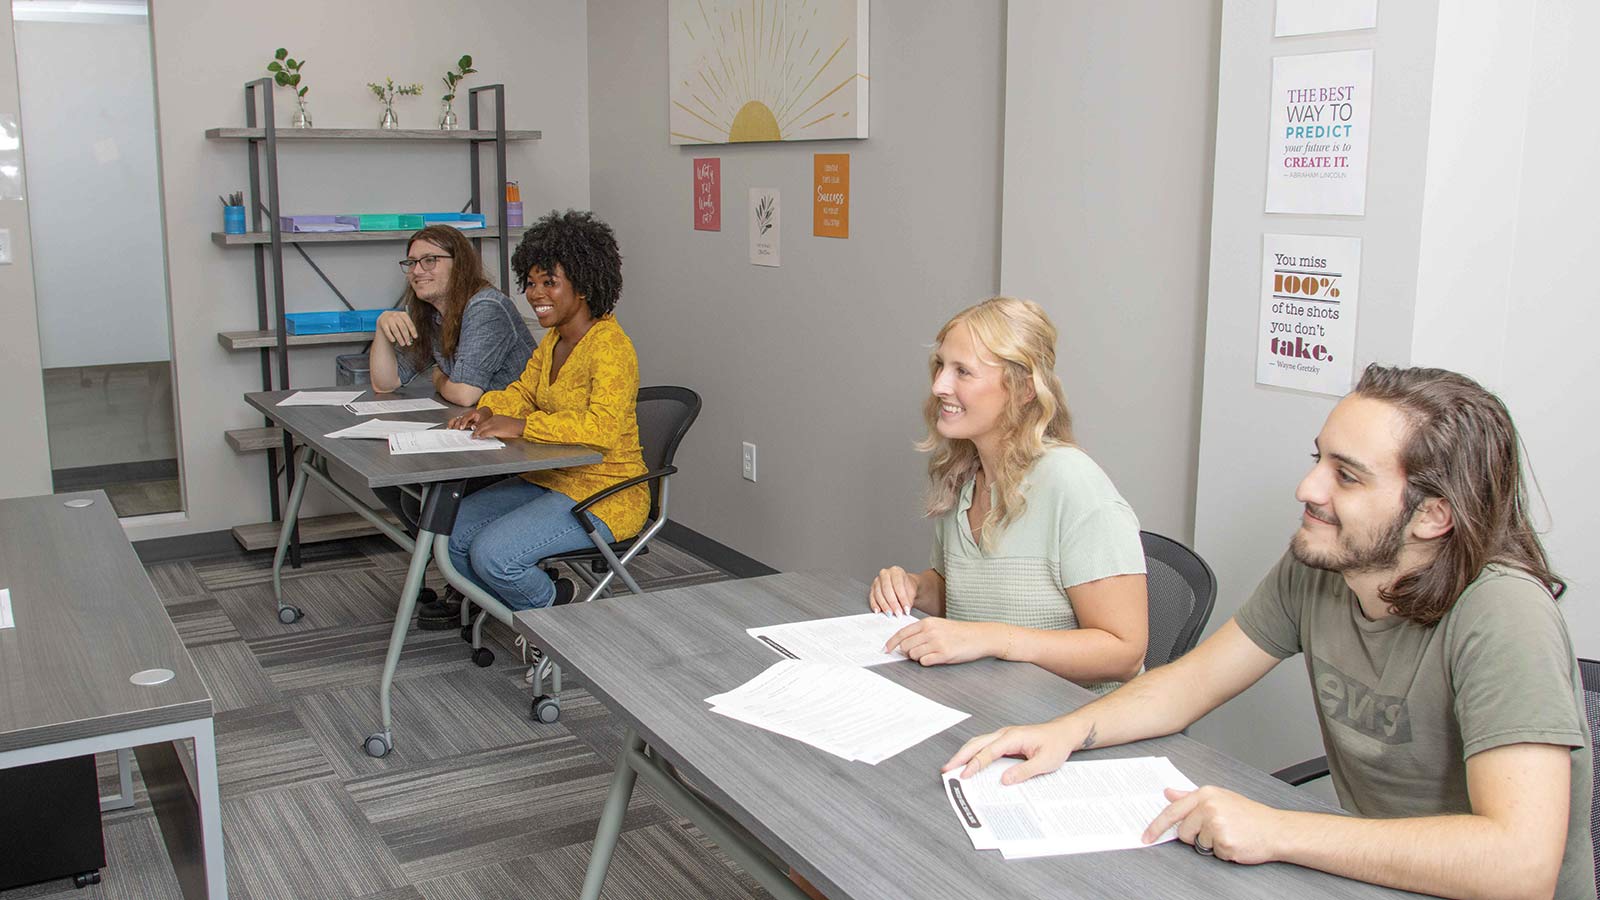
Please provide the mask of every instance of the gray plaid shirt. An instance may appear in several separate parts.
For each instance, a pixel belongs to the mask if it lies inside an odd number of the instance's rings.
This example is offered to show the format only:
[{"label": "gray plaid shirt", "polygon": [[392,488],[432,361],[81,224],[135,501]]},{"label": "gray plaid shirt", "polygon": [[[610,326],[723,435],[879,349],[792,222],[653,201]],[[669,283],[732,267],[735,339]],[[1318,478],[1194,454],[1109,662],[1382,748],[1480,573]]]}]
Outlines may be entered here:
[{"label": "gray plaid shirt", "polygon": [[[446,358],[438,346],[431,349],[432,361],[453,382],[477,387],[485,391],[501,390],[521,376],[533,351],[534,343],[526,324],[512,300],[497,289],[489,286],[470,298],[464,310],[454,358]],[[398,374],[403,384],[422,372],[416,368],[409,353],[401,352],[397,354]]]}]

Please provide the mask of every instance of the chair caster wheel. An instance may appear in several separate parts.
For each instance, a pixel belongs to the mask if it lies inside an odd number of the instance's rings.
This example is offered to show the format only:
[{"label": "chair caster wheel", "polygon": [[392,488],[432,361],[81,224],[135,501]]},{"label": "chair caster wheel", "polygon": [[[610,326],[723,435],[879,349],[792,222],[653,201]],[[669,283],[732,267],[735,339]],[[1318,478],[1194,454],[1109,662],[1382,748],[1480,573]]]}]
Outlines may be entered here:
[{"label": "chair caster wheel", "polygon": [[559,700],[548,695],[540,695],[532,701],[532,716],[534,720],[546,724],[551,724],[557,722],[560,716],[560,705]]},{"label": "chair caster wheel", "polygon": [[98,870],[82,873],[73,876],[74,886],[78,889],[83,889],[90,885],[100,884],[102,879],[101,874]]},{"label": "chair caster wheel", "polygon": [[495,657],[493,652],[488,647],[481,647],[473,651],[471,658],[473,663],[481,668],[486,668],[493,664]]},{"label": "chair caster wheel", "polygon": [[472,641],[472,634],[473,628],[470,624],[465,626],[462,626],[459,633],[462,640],[469,643]]},{"label": "chair caster wheel", "polygon": [[278,610],[277,616],[281,624],[292,624],[302,618],[304,614],[300,608],[292,606],[281,606]]},{"label": "chair caster wheel", "polygon": [[392,750],[392,746],[387,738],[381,732],[367,736],[363,746],[367,756],[374,758],[383,758]]}]

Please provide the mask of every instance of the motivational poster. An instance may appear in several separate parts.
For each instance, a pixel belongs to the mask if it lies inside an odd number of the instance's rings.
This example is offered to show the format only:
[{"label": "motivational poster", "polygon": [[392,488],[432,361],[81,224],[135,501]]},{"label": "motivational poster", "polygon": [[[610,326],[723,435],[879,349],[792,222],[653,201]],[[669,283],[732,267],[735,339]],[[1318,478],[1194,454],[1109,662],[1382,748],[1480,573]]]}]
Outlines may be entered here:
[{"label": "motivational poster", "polygon": [[781,234],[780,195],[776,188],[751,188],[748,193],[748,226],[750,261],[753,265],[775,267],[780,266],[780,238]]},{"label": "motivational poster", "polygon": [[1263,274],[1259,323],[1256,382],[1338,396],[1346,394],[1353,384],[1357,304],[1361,248],[1359,237],[1265,234],[1263,240]]},{"label": "motivational poster", "polygon": [[1375,28],[1377,23],[1377,0],[1277,0],[1274,36],[1291,36]]},{"label": "motivational poster", "polygon": [[720,158],[695,158],[693,162],[693,220],[695,230],[720,231],[721,215],[721,199]]},{"label": "motivational poster", "polygon": [[1323,215],[1364,215],[1367,176],[1373,51],[1361,50],[1274,58],[1273,62],[1266,212]]},{"label": "motivational poster", "polygon": [[814,202],[813,221],[814,235],[820,237],[849,238],[850,173],[850,154],[814,154]]}]

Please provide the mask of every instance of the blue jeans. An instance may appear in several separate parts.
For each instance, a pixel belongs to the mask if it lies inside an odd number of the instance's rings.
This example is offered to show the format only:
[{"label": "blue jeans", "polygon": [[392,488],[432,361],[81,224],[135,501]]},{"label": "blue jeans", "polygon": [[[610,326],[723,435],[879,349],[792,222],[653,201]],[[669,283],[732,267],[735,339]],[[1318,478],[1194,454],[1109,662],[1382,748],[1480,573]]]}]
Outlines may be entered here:
[{"label": "blue jeans", "polygon": [[[519,478],[510,478],[463,498],[449,543],[450,561],[460,573],[514,610],[548,607],[555,598],[554,584],[537,564],[542,558],[594,545],[572,514],[573,499]],[[585,513],[605,542],[613,539],[607,524],[591,514]]]}]

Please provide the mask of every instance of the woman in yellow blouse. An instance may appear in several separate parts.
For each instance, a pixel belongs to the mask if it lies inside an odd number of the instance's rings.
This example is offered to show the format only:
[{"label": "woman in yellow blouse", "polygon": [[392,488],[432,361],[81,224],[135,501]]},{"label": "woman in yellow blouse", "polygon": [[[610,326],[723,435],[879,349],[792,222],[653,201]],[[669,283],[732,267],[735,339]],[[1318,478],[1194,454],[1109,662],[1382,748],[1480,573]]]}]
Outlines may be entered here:
[{"label": "woman in yellow blouse", "polygon": [[[612,228],[589,213],[570,211],[544,216],[526,234],[511,259],[527,299],[545,332],[520,378],[502,390],[483,393],[477,409],[450,422],[452,428],[473,430],[476,435],[589,446],[603,454],[601,463],[534,472],[494,485],[463,498],[448,548],[455,568],[514,609],[543,607],[571,600],[574,586],[567,578],[555,583],[536,563],[547,556],[592,545],[571,512],[573,504],[600,490],[645,473],[635,410],[639,373],[635,349],[613,314],[622,286],[620,255]],[[642,529],[649,509],[648,486],[639,484],[595,503],[586,514],[604,540],[622,540]]]}]

